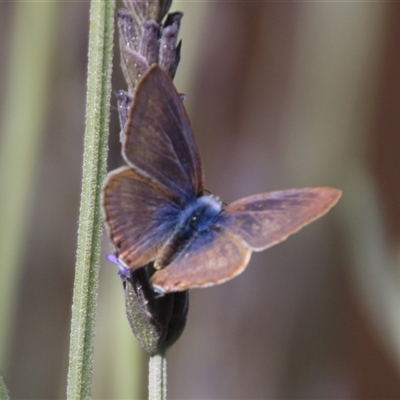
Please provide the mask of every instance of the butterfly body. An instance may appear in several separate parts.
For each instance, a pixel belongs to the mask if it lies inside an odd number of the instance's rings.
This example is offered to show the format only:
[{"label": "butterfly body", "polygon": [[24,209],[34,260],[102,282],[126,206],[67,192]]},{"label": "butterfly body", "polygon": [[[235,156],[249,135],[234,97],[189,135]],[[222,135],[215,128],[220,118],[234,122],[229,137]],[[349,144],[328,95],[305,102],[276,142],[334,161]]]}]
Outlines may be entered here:
[{"label": "butterfly body", "polygon": [[161,269],[167,267],[172,261],[174,257],[185,249],[190,243],[194,239],[198,236],[209,230],[213,223],[220,217],[221,209],[221,204],[215,197],[208,195],[203,195],[196,198],[181,211],[179,217],[175,230],[166,244],[160,251],[160,255],[155,259],[155,269]]},{"label": "butterfly body", "polygon": [[188,118],[180,98],[169,77],[155,64],[146,73],[138,85],[130,109],[123,138],[123,155],[128,165],[110,173],[105,181],[102,200],[104,219],[118,259],[123,266],[133,270],[140,268],[153,261],[156,271],[150,280],[154,288],[161,293],[185,290],[195,287],[205,287],[221,283],[241,273],[247,265],[252,251],[260,251],[282,241],[309,223],[326,213],[339,199],[341,192],[330,187],[301,188],[253,195],[234,202],[223,208],[221,202],[213,196],[203,194],[203,174],[200,158]]}]

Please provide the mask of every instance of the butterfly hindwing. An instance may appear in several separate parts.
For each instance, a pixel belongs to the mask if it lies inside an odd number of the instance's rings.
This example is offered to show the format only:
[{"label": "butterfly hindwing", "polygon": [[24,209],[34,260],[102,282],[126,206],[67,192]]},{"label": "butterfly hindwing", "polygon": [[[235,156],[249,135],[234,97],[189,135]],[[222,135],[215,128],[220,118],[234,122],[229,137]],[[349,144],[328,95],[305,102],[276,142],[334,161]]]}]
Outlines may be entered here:
[{"label": "butterfly hindwing", "polygon": [[337,202],[341,195],[341,191],[328,187],[314,187],[272,192],[250,196],[231,203],[224,212],[221,224],[243,240],[252,250],[257,251],[263,250],[286,239],[287,237],[326,213]]},{"label": "butterfly hindwing", "polygon": [[171,80],[158,66],[154,65],[146,73],[137,86],[126,126],[123,153],[128,164],[139,173],[145,176],[159,186],[184,202],[203,191],[203,182],[201,162],[188,117],[183,106],[182,101]]},{"label": "butterfly hindwing", "polygon": [[117,255],[130,269],[135,269],[143,266],[154,259],[158,250],[164,243],[169,234],[173,231],[179,218],[180,209],[174,201],[166,194],[146,180],[131,168],[123,167],[110,173],[104,183],[102,203],[104,216],[110,237],[115,247]]},{"label": "butterfly hindwing", "polygon": [[244,270],[248,263],[251,255],[251,250],[244,244],[242,240],[228,231],[214,226],[202,232],[195,236],[188,246],[180,251],[172,262],[166,267],[156,272],[151,279],[154,288],[161,293],[165,293],[184,290],[197,287],[205,287],[222,283],[236,276]]}]

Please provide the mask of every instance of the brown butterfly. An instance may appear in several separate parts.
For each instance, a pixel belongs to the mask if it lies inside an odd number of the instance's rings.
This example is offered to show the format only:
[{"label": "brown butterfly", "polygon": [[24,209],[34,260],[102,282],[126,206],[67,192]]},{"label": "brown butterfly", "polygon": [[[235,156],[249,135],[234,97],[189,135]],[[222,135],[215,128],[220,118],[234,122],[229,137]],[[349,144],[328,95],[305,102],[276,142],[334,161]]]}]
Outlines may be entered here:
[{"label": "brown butterfly", "polygon": [[105,222],[119,262],[124,268],[135,270],[153,261],[156,271],[150,280],[156,291],[163,293],[186,290],[190,288],[212,286],[226,281],[240,274],[248,264],[252,251],[262,251],[282,241],[306,225],[325,214],[341,197],[341,191],[327,187],[312,187],[264,193],[240,199],[224,207],[220,201],[212,195],[204,194],[203,175],[200,157],[182,100],[171,80],[158,66],[154,65],[145,74],[137,86],[130,110],[123,140],[123,155],[128,165],[111,172],[104,183],[102,204]]}]

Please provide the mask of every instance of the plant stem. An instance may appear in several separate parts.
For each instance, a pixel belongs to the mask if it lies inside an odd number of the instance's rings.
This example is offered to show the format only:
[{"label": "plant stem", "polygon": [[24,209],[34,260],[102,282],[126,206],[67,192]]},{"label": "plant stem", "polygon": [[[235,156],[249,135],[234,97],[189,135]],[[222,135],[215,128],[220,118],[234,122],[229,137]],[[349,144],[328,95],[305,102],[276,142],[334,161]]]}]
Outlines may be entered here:
[{"label": "plant stem", "polygon": [[0,377],[0,400],[9,400],[9,398],[7,390],[3,380],[1,376]]},{"label": "plant stem", "polygon": [[149,400],[166,400],[167,396],[167,363],[165,353],[160,353],[150,356],[149,363]]},{"label": "plant stem", "polygon": [[105,0],[99,1],[91,0],[87,89],[86,126],[84,143],[83,174],[78,234],[78,242],[72,312],[70,350],[70,361],[68,375],[67,399],[83,399],[90,398],[91,394],[95,317],[95,311],[97,296],[99,261],[99,253],[101,230],[101,216],[100,207],[101,185],[106,169],[106,156],[108,132],[111,85],[112,53],[115,2],[111,0]]}]

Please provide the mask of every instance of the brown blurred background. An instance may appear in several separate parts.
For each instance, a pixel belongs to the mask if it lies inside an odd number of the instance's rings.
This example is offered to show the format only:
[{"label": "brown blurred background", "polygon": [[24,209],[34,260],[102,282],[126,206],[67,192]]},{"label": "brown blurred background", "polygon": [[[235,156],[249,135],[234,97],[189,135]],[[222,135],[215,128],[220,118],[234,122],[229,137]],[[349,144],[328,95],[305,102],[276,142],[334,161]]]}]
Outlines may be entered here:
[{"label": "brown blurred background", "polygon": [[[254,256],[243,275],[221,286],[191,291],[188,324],[182,337],[168,354],[168,394],[173,399],[400,399],[400,285],[399,264],[400,210],[400,3],[388,2],[315,2],[177,1],[173,7],[186,13],[181,24],[182,58],[175,81],[183,94],[204,162],[207,189],[228,202],[253,193],[304,186],[328,185],[343,189],[343,197],[332,212],[280,245]],[[8,309],[0,314],[0,371],[13,399],[65,399],[72,286],[73,282],[83,145],[89,1],[75,2],[0,2],[0,156],[0,261],[0,308]],[[93,398],[146,398],[146,355],[138,348],[125,320],[122,292],[116,270],[102,259],[96,340]],[[118,120],[113,97],[110,138],[109,169],[121,165]],[[35,39],[34,14],[47,29],[48,47],[44,54],[38,50],[44,39]],[[38,76],[15,87],[12,78],[25,68]],[[116,53],[113,90],[125,88]],[[22,205],[1,203],[20,184]],[[13,64],[16,38],[19,34],[25,62]],[[8,106],[13,95],[21,102],[15,107]],[[9,127],[22,122],[29,127],[14,130]],[[24,102],[33,92],[32,110]],[[12,209],[18,210],[18,221],[10,217]],[[27,7],[32,16],[23,20]],[[20,234],[11,232],[20,223]],[[13,258],[6,254],[15,245]],[[105,238],[104,253],[110,250]]]}]

